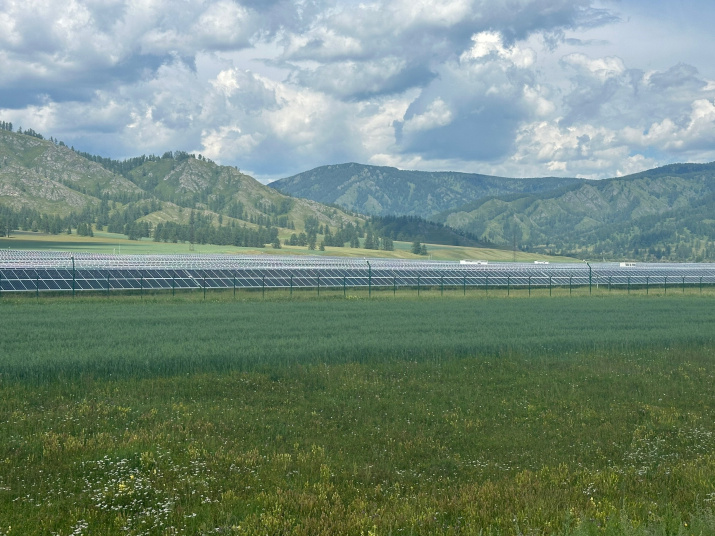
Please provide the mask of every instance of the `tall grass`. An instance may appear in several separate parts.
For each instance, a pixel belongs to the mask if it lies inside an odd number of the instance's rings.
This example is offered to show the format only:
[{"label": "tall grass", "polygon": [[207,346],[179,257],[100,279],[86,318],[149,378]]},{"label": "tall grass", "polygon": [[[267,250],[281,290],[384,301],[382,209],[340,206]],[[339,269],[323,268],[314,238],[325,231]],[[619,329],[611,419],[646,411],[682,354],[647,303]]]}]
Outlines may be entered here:
[{"label": "tall grass", "polygon": [[444,300],[346,300],[221,302],[57,300],[0,304],[0,534],[257,534],[389,534],[703,536],[715,534],[715,359],[713,299],[696,297],[604,299]]},{"label": "tall grass", "polygon": [[627,351],[643,348],[710,344],[715,336],[715,310],[712,299],[692,297],[661,299],[619,298],[584,300],[533,298],[526,300],[346,300],[258,302],[209,302],[190,305],[163,300],[156,302],[117,302],[52,300],[38,303],[0,304],[2,327],[0,334],[0,374],[9,379],[18,378],[41,381],[53,378],[76,377],[88,374],[100,377],[169,375],[203,371],[260,370],[294,364],[374,363],[392,360],[441,360],[455,356],[504,355],[515,353],[526,356],[563,355],[582,349],[617,349]]}]

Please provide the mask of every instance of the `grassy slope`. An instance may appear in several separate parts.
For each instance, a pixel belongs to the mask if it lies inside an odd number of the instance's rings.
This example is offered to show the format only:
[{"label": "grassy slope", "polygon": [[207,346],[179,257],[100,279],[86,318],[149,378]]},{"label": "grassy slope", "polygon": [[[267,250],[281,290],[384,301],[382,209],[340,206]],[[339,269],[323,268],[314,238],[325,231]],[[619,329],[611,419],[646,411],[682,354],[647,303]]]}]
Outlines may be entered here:
[{"label": "grassy slope", "polygon": [[[303,230],[305,217],[316,217],[321,225],[328,224],[335,228],[341,223],[363,221],[363,219],[350,216],[342,211],[310,200],[290,198],[276,190],[261,184],[253,178],[232,167],[221,166],[191,158],[180,162],[172,160],[161,160],[157,162],[148,162],[132,171],[131,176],[135,182],[160,199],[164,200],[185,198],[190,199],[195,195],[208,201],[221,197],[227,205],[232,202],[242,203],[248,217],[256,217],[263,213],[256,206],[280,206],[283,202],[288,201],[290,209],[284,213],[295,225],[297,231]],[[209,208],[209,202],[199,206],[205,209]]]},{"label": "grassy slope", "polygon": [[[611,299],[449,300],[357,300],[212,302],[95,300],[2,301],[0,416],[0,534],[81,533],[121,534],[203,533],[242,534],[448,534],[709,535],[715,530],[712,501],[715,496],[715,414],[712,298],[620,298]],[[22,368],[30,374],[25,382],[11,379]]]},{"label": "grassy slope", "polygon": [[[193,249],[186,243],[160,243],[145,239],[138,241],[127,240],[123,235],[99,232],[93,237],[83,237],[63,234],[55,235],[19,231],[12,233],[11,238],[0,237],[0,248],[95,252],[101,253],[146,254],[198,253],[224,253],[228,254],[249,253],[261,253],[277,255],[297,254],[302,255],[319,255],[361,257],[379,257],[413,259],[425,259],[425,257],[412,254],[410,250],[413,244],[404,242],[394,242],[395,250],[391,252],[354,248],[335,248],[329,247],[324,251],[311,251],[304,247],[296,247],[285,246],[279,250],[271,248],[239,248],[232,246],[222,246],[194,244]],[[432,260],[446,260],[479,259],[497,261],[513,261],[513,252],[497,249],[435,245],[427,244]],[[548,260],[555,262],[577,262],[574,258],[548,256],[517,251],[516,261]]]},{"label": "grassy slope", "polygon": [[25,206],[47,213],[66,215],[73,211],[81,212],[84,207],[99,204],[98,196],[102,193],[112,196],[120,193],[139,194],[141,190],[129,181],[111,173],[100,166],[83,158],[67,147],[58,146],[51,142],[30,136],[4,131],[0,131],[0,200],[16,209]]},{"label": "grassy slope", "polygon": [[[290,206],[287,216],[293,221],[298,232],[304,228],[304,218],[316,217],[321,225],[327,224],[337,230],[338,224],[365,220],[310,200],[291,198],[262,184],[232,167],[222,166],[192,158],[184,160],[162,159],[156,162],[148,162],[130,172],[133,182],[106,169],[97,163],[87,160],[69,148],[30,136],[0,130],[0,201],[16,209],[27,207],[50,214],[68,215],[72,212],[80,213],[87,206],[98,206],[102,194],[107,195],[110,201],[121,198],[122,194],[136,195],[144,193],[164,201],[162,209],[141,219],[155,223],[169,221],[185,223],[188,218],[189,209],[184,208],[181,215],[172,200],[191,199],[196,195],[201,200],[209,200],[221,196],[227,203],[234,201],[243,203],[247,217],[261,215],[256,205],[278,206],[287,199]],[[197,209],[217,221],[219,213],[223,214],[226,222],[230,221],[225,210],[211,211],[207,203],[198,202]]]}]

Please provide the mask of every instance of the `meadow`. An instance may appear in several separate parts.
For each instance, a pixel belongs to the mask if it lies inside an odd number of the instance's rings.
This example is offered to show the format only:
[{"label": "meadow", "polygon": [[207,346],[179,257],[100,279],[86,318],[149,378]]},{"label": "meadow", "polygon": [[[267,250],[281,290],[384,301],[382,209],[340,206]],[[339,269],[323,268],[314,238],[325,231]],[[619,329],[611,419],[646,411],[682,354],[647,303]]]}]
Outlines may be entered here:
[{"label": "meadow", "polygon": [[243,295],[236,301],[219,292],[203,302],[194,296],[150,296],[0,299],[0,534],[382,534],[715,535],[715,302],[712,295],[621,295],[492,298],[461,297],[325,296]]},{"label": "meadow", "polygon": [[[55,235],[25,231],[13,231],[10,238],[0,236],[0,248],[13,249],[45,250],[134,255],[169,254],[233,254],[306,255],[355,257],[375,257],[405,259],[422,259],[426,257],[411,254],[412,242],[394,241],[394,251],[389,251],[342,247],[327,247],[325,251],[311,250],[306,247],[284,245],[280,250],[271,247],[255,248],[201,244],[162,242],[155,242],[151,239],[129,240],[126,235],[97,231],[93,237],[61,234]],[[549,260],[553,262],[580,262],[575,258],[553,256],[519,251],[515,253],[507,249],[466,247],[435,244],[427,244],[430,259],[439,260],[480,259],[491,261],[509,261],[530,262],[536,260]]]}]

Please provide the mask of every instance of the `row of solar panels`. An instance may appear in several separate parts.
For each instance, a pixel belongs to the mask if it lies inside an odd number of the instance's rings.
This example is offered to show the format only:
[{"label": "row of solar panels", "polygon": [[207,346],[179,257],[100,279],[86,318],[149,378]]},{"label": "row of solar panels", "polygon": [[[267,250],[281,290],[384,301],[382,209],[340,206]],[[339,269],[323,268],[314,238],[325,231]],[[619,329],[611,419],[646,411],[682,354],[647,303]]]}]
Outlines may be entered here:
[{"label": "row of solar panels", "polygon": [[624,270],[593,271],[589,282],[589,270],[518,271],[496,270],[415,269],[287,268],[230,270],[138,269],[114,270],[82,269],[23,269],[0,269],[0,292],[75,291],[88,290],[101,291],[155,289],[302,288],[331,287],[395,287],[462,286],[466,287],[523,286],[537,287],[599,285],[618,286],[638,286],[715,285],[715,271],[709,270],[638,272]]}]

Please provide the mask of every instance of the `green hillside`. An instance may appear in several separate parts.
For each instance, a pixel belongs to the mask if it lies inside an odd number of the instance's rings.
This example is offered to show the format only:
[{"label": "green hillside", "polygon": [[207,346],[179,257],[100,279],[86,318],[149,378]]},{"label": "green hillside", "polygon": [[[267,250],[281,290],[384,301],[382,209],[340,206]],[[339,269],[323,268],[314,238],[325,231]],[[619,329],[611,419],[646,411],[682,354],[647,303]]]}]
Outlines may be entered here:
[{"label": "green hillside", "polygon": [[[349,224],[365,224],[365,219],[313,201],[293,198],[264,185],[233,167],[219,166],[208,160],[181,152],[165,154],[161,157],[144,156],[121,162],[80,153],[54,140],[46,140],[32,130],[22,134],[0,129],[0,216],[2,228],[12,227],[52,232],[87,225],[86,229],[110,230],[137,237],[148,236],[160,225],[170,228],[169,239],[189,239],[190,225],[196,233],[190,239],[216,241],[219,228],[241,229],[246,236],[263,228],[274,230],[255,237],[254,242],[271,241],[275,235],[287,237],[293,232],[305,231],[306,221],[317,227],[339,229]],[[224,229],[222,241],[231,234]]]},{"label": "green hillside", "polygon": [[273,182],[269,185],[288,194],[321,202],[335,204],[349,210],[372,215],[414,215],[427,218],[441,212],[459,207],[468,202],[490,197],[519,193],[537,193],[571,185],[581,184],[584,180],[564,178],[512,179],[485,175],[450,172],[429,172],[400,170],[395,168],[348,163],[321,167]]},{"label": "green hillside", "polygon": [[234,167],[217,165],[210,160],[181,151],[168,152],[161,156],[145,155],[120,161],[76,151],[55,140],[46,140],[32,129],[23,133],[0,130],[0,237],[10,228],[54,234],[72,232],[85,236],[103,232],[125,235],[132,239],[148,238],[156,241],[262,248],[267,244],[308,248],[315,252],[319,247],[338,248],[345,247],[391,250],[393,239],[463,246],[482,245],[465,233],[424,219],[394,220],[371,219],[311,200],[292,197],[262,184]]},{"label": "green hillside", "polygon": [[575,255],[614,258],[627,257],[648,260],[715,260],[715,163],[671,165],[621,178],[586,182],[539,194],[517,195],[484,199],[438,215],[435,220],[498,244],[512,244],[515,240],[523,249]]}]

